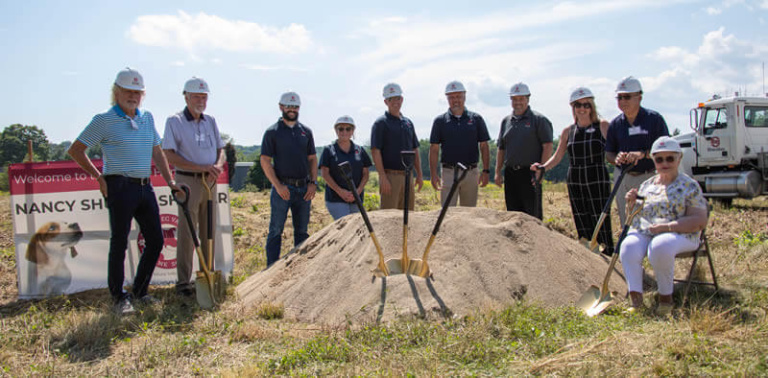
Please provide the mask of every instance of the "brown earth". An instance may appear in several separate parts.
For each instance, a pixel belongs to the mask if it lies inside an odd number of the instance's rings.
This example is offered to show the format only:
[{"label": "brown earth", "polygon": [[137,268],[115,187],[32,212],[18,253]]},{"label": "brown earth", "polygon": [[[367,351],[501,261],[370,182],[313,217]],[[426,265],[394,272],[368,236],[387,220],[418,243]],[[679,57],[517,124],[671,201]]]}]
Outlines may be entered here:
[{"label": "brown earth", "polygon": [[[435,279],[429,281],[416,276],[398,275],[374,279],[371,272],[378,262],[377,253],[360,215],[347,216],[314,233],[304,244],[269,268],[253,275],[236,288],[240,303],[247,307],[265,304],[283,304],[286,318],[335,326],[344,323],[360,324],[379,321],[386,322],[402,317],[417,316],[434,319],[450,316],[466,316],[478,311],[502,308],[522,299],[551,307],[572,305],[592,285],[601,285],[607,269],[607,259],[592,253],[575,241],[547,227],[538,220],[521,213],[501,211],[484,208],[450,208],[429,255],[429,263]],[[402,251],[402,211],[388,210],[369,213],[371,222],[384,251],[385,259],[400,258]],[[438,210],[409,213],[409,258],[420,258],[438,215]],[[626,293],[626,285],[621,276],[614,274],[609,288],[620,293]]]}]

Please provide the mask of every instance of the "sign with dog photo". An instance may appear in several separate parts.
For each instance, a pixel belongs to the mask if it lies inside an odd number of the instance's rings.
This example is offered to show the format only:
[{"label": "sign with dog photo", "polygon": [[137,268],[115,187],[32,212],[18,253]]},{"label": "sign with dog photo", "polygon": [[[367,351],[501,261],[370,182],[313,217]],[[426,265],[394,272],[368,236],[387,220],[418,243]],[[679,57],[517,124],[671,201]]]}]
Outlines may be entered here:
[{"label": "sign with dog photo", "polygon": [[[57,162],[23,163],[10,165],[8,173],[10,182],[11,208],[14,229],[19,297],[23,299],[68,294],[107,286],[107,266],[110,234],[108,210],[97,181],[84,172],[74,161],[59,161]],[[153,166],[152,183],[158,202],[165,244],[153,275],[152,284],[168,284],[177,282],[176,255],[178,216],[178,206],[174,201],[169,188],[157,169]],[[234,260],[228,179],[225,171],[217,180],[215,197],[217,220],[214,233],[215,265],[226,277],[231,276]],[[145,243],[135,220],[131,229],[125,262],[126,285],[132,282]],[[99,159],[93,163],[100,169],[102,164]],[[198,266],[196,254],[192,251],[195,261],[193,266]]]}]

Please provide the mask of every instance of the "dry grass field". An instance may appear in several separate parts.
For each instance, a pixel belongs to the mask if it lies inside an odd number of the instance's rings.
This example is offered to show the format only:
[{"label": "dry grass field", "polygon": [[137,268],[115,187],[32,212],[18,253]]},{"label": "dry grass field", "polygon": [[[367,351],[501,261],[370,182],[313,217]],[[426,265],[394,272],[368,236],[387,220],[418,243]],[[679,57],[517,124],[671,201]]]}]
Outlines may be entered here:
[{"label": "dry grass field", "polygon": [[[387,325],[373,324],[332,328],[283,320],[281,304],[269,304],[246,310],[231,300],[215,311],[201,310],[193,300],[177,298],[172,287],[154,287],[150,290],[164,302],[123,318],[112,315],[106,289],[37,301],[17,301],[15,253],[9,210],[0,211],[0,368],[4,375],[70,376],[75,375],[145,375],[149,376],[242,375],[539,375],[768,375],[768,197],[750,201],[737,200],[730,209],[715,205],[710,219],[708,233],[722,290],[715,294],[712,289],[695,290],[688,304],[681,306],[682,295],[676,295],[677,306],[671,319],[657,318],[650,312],[625,316],[619,304],[597,318],[587,318],[574,308],[545,309],[523,301],[498,312],[479,309],[474,316],[431,322],[415,318]],[[235,285],[265,267],[264,245],[269,217],[268,193],[231,193],[235,231]],[[544,185],[544,221],[551,229],[575,238],[575,232],[564,184]],[[310,234],[332,222],[320,197],[313,202]],[[479,206],[503,210],[502,189],[492,186],[482,189]],[[438,209],[438,194],[427,185],[417,196],[417,211]],[[0,209],[9,209],[9,196],[0,195]],[[292,230],[288,221],[283,240],[289,240]],[[614,210],[614,231],[619,230]],[[286,253],[292,243],[283,243]],[[645,303],[654,301],[649,293]]]}]

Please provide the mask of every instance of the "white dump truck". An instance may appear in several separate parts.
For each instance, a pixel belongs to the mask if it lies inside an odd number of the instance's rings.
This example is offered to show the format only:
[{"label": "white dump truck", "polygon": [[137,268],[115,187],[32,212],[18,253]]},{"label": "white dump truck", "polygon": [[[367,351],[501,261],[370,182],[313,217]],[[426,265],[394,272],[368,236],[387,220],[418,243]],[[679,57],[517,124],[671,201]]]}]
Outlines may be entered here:
[{"label": "white dump truck", "polygon": [[682,167],[683,171],[699,182],[706,196],[729,204],[735,198],[751,198],[768,193],[768,97],[732,97],[722,98],[715,96],[711,100],[701,103],[690,111],[690,124],[694,132],[676,137],[684,152]]}]

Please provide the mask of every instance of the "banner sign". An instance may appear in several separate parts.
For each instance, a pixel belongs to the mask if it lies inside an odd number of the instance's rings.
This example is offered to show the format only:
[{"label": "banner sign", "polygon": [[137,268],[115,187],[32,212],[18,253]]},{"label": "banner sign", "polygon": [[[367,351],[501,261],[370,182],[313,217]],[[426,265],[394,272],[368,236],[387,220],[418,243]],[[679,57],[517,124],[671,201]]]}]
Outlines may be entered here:
[{"label": "banner sign", "polygon": [[[73,161],[47,162],[11,164],[8,171],[11,198],[10,202],[14,230],[19,298],[38,298],[107,287],[107,268],[110,234],[108,210],[97,181],[87,174]],[[159,206],[165,244],[153,274],[152,284],[168,284],[177,282],[176,263],[177,234],[189,230],[177,230],[181,213],[159,171],[153,165],[151,180]],[[216,217],[214,232],[215,267],[227,277],[231,276],[234,264],[234,256],[227,170],[218,178],[215,195]],[[144,240],[135,221],[131,228],[125,262],[126,285],[132,283],[144,245]],[[102,160],[92,160],[97,168],[101,169]],[[198,268],[196,252],[188,251],[194,255],[194,267]]]}]

